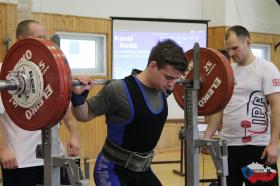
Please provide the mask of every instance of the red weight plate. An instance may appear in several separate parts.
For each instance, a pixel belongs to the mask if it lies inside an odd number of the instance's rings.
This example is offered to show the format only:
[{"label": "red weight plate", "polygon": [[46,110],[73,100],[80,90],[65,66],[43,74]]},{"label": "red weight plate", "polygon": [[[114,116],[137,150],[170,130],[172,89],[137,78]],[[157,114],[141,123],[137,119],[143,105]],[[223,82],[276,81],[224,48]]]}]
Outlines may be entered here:
[{"label": "red weight plate", "polygon": [[[65,77],[69,76],[66,74],[64,69],[62,65],[63,61],[62,57],[60,53],[55,46],[55,44],[50,41],[46,40],[45,39],[44,43],[49,49],[56,59],[57,65],[59,72],[59,74],[63,74],[59,76],[58,77],[60,82],[62,82],[61,85],[61,94],[57,96],[59,96],[59,102],[56,103],[57,110],[50,123],[57,124],[61,120],[63,116],[62,113],[64,113],[69,104],[67,106],[67,102],[65,102],[65,99],[68,99],[66,92],[66,88],[68,88],[64,85],[66,84],[65,80],[66,81]],[[51,125],[47,127],[51,127],[53,125]]]},{"label": "red weight plate", "polygon": [[225,63],[225,67],[227,70],[229,80],[227,80],[231,83],[229,83],[229,87],[227,92],[227,96],[225,100],[223,100],[221,104],[218,108],[217,110],[219,111],[224,109],[232,96],[234,89],[234,76],[233,71],[231,67],[230,62],[222,53],[215,49],[210,49],[212,50],[216,50],[216,51],[219,56]]},{"label": "red weight plate", "polygon": [[7,53],[3,62],[2,68],[1,70],[0,79],[6,79],[9,72],[13,70],[15,65],[23,59],[26,59],[38,65],[43,75],[44,83],[44,95],[40,102],[34,106],[30,108],[23,108],[15,104],[11,95],[6,91],[2,91],[1,94],[4,106],[8,114],[12,120],[20,127],[26,130],[38,130],[46,128],[52,126],[56,124],[54,118],[61,109],[65,109],[63,105],[58,105],[61,103],[61,99],[69,95],[65,95],[65,86],[64,88],[65,80],[60,76],[64,76],[63,72],[59,64],[60,60],[59,56],[56,56],[51,49],[55,48],[44,39],[36,39],[26,38],[19,41],[12,46]]},{"label": "red weight plate", "polygon": [[54,44],[55,48],[56,48],[55,52],[58,57],[60,61],[59,64],[61,68],[63,76],[62,76],[64,84],[64,97],[61,98],[61,105],[64,107],[57,114],[54,120],[56,123],[60,122],[63,117],[67,111],[69,105],[72,92],[72,80],[70,68],[66,58],[61,50]]},{"label": "red weight plate", "polygon": [[[214,49],[204,48],[200,48],[200,79],[202,80],[202,84],[198,92],[198,115],[202,116],[211,114],[223,109],[228,102],[232,94],[233,90],[234,82],[233,73],[229,62],[221,53]],[[175,99],[180,106],[184,109],[184,86],[176,84],[174,88],[174,95]],[[191,65],[193,58],[193,50],[186,51],[186,56]],[[186,74],[186,79],[193,79],[193,68]]]},{"label": "red weight plate", "polygon": [[60,95],[60,102],[58,103],[57,104],[59,108],[59,109],[58,113],[57,111],[51,123],[59,123],[65,114],[69,106],[72,90],[71,91],[72,86],[71,83],[72,81],[70,68],[66,59],[63,53],[53,42],[49,41],[45,41],[49,47],[52,52],[52,53],[57,59],[58,63],[57,63],[60,70],[61,70],[61,74],[63,74],[63,76],[59,76],[59,77],[63,83],[61,87],[62,88],[64,93]]}]

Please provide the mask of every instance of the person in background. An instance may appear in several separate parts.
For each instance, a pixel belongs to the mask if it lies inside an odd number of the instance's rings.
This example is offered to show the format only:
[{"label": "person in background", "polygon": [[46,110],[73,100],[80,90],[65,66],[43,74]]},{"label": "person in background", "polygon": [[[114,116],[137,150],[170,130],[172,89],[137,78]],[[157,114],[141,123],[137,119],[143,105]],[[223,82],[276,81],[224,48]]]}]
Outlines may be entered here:
[{"label": "person in background", "polygon": [[242,26],[237,25],[229,28],[225,34],[225,47],[234,63],[232,64],[235,80],[234,92],[229,102],[224,110],[212,115],[208,116],[208,126],[204,135],[205,140],[211,138],[222,124],[222,129],[219,136],[227,142],[228,150],[228,164],[229,174],[227,178],[227,186],[242,186],[244,182],[246,186],[278,186],[278,170],[277,166],[278,150],[277,152],[280,128],[280,77],[279,70],[272,62],[256,57],[251,50],[251,44],[250,35],[247,29]]},{"label": "person in background", "polygon": [[107,185],[118,186],[120,185],[125,186],[129,185],[138,186],[158,186],[162,184],[153,172],[150,166],[154,153],[153,151],[158,141],[167,117],[168,112],[166,99],[167,91],[173,90],[176,79],[182,76],[187,69],[188,63],[182,48],[172,40],[168,39],[157,43],[152,49],[149,57],[147,66],[144,71],[129,76],[121,80],[112,81],[108,84],[95,96],[91,97],[87,100],[87,94],[92,87],[91,80],[86,76],[82,76],[76,77],[86,86],[74,87],[72,95],[72,112],[75,118],[79,121],[88,121],[98,116],[105,114],[107,126],[107,138],[102,150],[98,156],[95,164],[94,173],[94,179],[97,186],[103,186]]},{"label": "person in background", "polygon": [[[3,186],[34,186],[41,183],[44,178],[44,172],[43,159],[37,159],[35,152],[37,145],[41,144],[41,131],[27,131],[20,128],[11,120],[4,109],[1,97],[0,98],[0,158],[2,170]],[[18,24],[16,32],[17,41],[24,38],[46,38],[46,32],[42,24],[34,20],[24,20]],[[63,120],[68,130],[70,135],[69,140],[67,144],[67,155],[72,156],[79,156],[79,141],[77,127],[70,110],[68,110]]]}]

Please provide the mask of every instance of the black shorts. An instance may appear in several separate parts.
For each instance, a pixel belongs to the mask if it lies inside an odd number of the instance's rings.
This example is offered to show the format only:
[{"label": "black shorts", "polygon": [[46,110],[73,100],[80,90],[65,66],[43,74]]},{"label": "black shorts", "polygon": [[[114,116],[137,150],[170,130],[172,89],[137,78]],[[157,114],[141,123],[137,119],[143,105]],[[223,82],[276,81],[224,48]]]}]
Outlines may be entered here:
[{"label": "black shorts", "polygon": [[[35,186],[38,184],[43,184],[44,180],[44,166],[34,166],[36,167],[32,167],[13,169],[3,169],[2,167],[2,172],[3,186]],[[70,181],[67,172],[65,168],[61,168],[60,170],[61,184],[64,185],[70,185]]]},{"label": "black shorts", "polygon": [[38,184],[42,184],[44,175],[44,167],[42,166],[36,166],[34,167],[23,168],[11,169],[3,169],[2,167],[2,172],[3,186],[35,186]]}]

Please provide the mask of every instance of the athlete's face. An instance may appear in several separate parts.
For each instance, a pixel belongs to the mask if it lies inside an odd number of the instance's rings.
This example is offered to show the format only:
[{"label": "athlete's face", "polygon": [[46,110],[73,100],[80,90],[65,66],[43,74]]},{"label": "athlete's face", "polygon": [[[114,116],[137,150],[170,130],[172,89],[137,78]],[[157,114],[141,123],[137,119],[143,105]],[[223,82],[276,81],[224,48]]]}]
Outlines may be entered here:
[{"label": "athlete's face", "polygon": [[152,73],[152,79],[154,88],[161,91],[165,92],[168,90],[173,90],[175,83],[178,78],[184,74],[170,65],[164,65],[166,66],[162,68],[158,68],[158,66],[156,62],[154,61],[152,62],[151,63],[153,72]]}]

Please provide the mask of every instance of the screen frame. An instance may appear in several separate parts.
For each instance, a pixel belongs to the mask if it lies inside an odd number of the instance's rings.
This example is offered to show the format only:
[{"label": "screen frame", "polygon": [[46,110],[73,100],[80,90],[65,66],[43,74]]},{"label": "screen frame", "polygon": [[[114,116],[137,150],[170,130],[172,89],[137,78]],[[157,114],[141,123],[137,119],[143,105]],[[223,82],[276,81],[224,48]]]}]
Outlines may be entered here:
[{"label": "screen frame", "polygon": [[[97,38],[102,40],[102,43],[97,43],[102,46],[96,47],[97,53],[95,54],[96,56],[96,60],[98,60],[96,64],[98,68],[87,68],[89,69],[81,68],[71,68],[70,64],[69,64],[71,71],[72,75],[79,75],[86,74],[92,76],[103,76],[107,75],[107,65],[108,67],[107,60],[107,45],[106,47],[107,42],[107,38],[106,34],[98,34],[88,33],[68,32],[55,32],[53,36],[50,39],[60,47],[60,43],[61,39],[80,40],[95,40],[92,38]],[[96,39],[95,42],[97,42]]]}]

